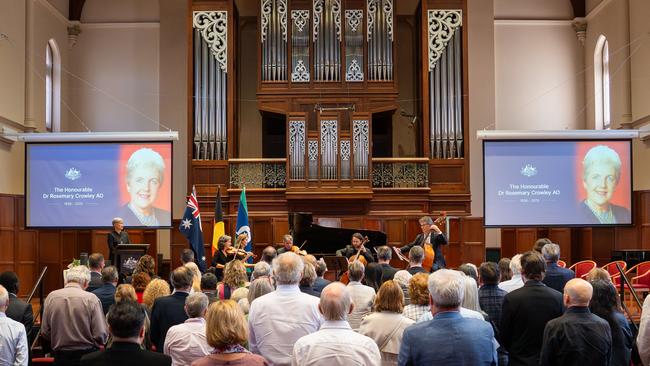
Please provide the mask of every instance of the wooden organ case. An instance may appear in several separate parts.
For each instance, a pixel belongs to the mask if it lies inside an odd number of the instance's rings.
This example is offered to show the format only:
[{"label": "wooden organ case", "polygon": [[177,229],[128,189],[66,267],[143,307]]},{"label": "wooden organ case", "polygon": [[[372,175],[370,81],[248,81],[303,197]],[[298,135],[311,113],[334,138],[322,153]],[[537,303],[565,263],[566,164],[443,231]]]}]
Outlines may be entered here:
[{"label": "wooden organ case", "polygon": [[[268,243],[278,242],[286,229],[287,212],[305,211],[333,219],[342,226],[366,225],[388,232],[389,242],[403,242],[417,233],[417,216],[444,211],[457,217],[470,216],[468,112],[466,0],[194,0],[190,2],[188,126],[188,187],[195,184],[204,213],[210,214],[218,186],[226,206],[227,227],[234,228],[240,189],[246,187],[250,215],[270,224]],[[396,234],[390,233],[389,220],[398,216],[404,219]]]}]

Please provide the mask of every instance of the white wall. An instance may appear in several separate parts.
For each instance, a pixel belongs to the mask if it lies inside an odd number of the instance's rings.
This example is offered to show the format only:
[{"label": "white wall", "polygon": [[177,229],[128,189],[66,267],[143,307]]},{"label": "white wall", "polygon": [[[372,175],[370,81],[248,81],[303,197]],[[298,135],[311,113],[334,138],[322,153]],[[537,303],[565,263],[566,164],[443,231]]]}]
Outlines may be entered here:
[{"label": "white wall", "polygon": [[573,9],[569,0],[494,0],[494,19],[534,19],[557,20],[565,20],[573,18]]},{"label": "white wall", "polygon": [[26,5],[24,1],[6,0],[0,0],[0,105],[0,117],[23,124],[24,120],[24,110],[25,88],[24,78],[25,72],[25,39]]}]

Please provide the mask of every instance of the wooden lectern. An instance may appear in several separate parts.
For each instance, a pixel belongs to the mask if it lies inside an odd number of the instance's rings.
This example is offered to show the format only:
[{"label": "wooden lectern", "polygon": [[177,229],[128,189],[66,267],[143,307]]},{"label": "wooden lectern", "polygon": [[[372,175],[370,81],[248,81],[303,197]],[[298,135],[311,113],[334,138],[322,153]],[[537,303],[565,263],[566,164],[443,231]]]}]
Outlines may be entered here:
[{"label": "wooden lectern", "polygon": [[116,247],[115,254],[116,262],[115,264],[117,268],[119,273],[126,276],[130,276],[135,268],[139,258],[146,254],[149,248],[149,244],[120,244]]}]

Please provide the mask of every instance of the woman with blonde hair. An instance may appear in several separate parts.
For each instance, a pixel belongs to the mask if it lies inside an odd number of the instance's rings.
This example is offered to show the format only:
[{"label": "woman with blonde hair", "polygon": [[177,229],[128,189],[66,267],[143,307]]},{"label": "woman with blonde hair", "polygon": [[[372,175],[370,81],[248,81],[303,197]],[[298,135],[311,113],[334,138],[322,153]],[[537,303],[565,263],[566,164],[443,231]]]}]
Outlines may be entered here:
[{"label": "woman with blonde hair", "polygon": [[192,273],[193,277],[192,288],[192,292],[197,293],[197,292],[201,292],[201,273],[199,268],[197,264],[193,262],[189,262],[184,264],[185,267],[189,268]]},{"label": "woman with blonde hair", "polygon": [[207,343],[215,349],[213,353],[193,362],[191,366],[219,366],[223,365],[240,366],[260,366],[269,365],[268,361],[260,355],[251,354],[244,346],[248,339],[249,332],[244,315],[239,306],[232,300],[222,300],[211,304],[206,315],[206,329]]},{"label": "woman with blonde hair", "polygon": [[390,365],[397,365],[397,359],[401,345],[403,333],[406,328],[415,323],[412,319],[409,319],[402,315],[404,307],[404,298],[402,290],[399,284],[391,279],[382,284],[375,299],[374,308],[374,312],[366,316],[362,321],[358,332],[373,339],[379,348],[381,355],[383,366]]},{"label": "woman with blonde hair", "polygon": [[154,302],[158,297],[166,296],[170,294],[170,289],[169,284],[165,281],[161,279],[153,279],[147,286],[143,294],[143,303],[146,307],[148,312],[150,313]]},{"label": "woman with blonde hair", "polygon": [[611,283],[612,283],[611,276],[608,271],[602,268],[597,267],[593,269],[587,274],[586,279],[589,282],[593,282],[599,280],[605,281]]},{"label": "woman with blonde hair", "polygon": [[248,284],[247,280],[248,280],[246,269],[242,261],[234,260],[228,263],[227,263],[224,269],[224,276],[223,281],[218,284],[217,289],[218,298],[223,300],[225,299],[229,299],[235,290],[241,287],[246,287]]}]

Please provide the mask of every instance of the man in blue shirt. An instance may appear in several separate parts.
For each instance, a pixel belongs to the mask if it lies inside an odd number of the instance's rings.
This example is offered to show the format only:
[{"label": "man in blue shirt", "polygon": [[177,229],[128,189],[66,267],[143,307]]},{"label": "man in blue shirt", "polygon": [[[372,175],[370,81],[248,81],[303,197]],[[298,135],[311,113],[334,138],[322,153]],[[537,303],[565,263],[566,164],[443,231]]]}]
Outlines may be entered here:
[{"label": "man in blue shirt", "polygon": [[558,244],[550,243],[542,247],[542,254],[546,263],[546,270],[544,278],[542,282],[548,286],[560,292],[564,292],[564,287],[567,282],[575,277],[575,273],[569,269],[563,268],[558,265],[558,261],[560,256],[560,248]]},{"label": "man in blue shirt", "polygon": [[398,358],[398,365],[402,366],[413,365],[479,366],[484,365],[496,365],[496,357],[492,341],[494,334],[491,326],[483,320],[462,317],[459,312],[464,293],[464,284],[460,273],[452,270],[441,269],[430,275],[428,283],[433,320],[415,324],[404,331],[403,338]]}]

